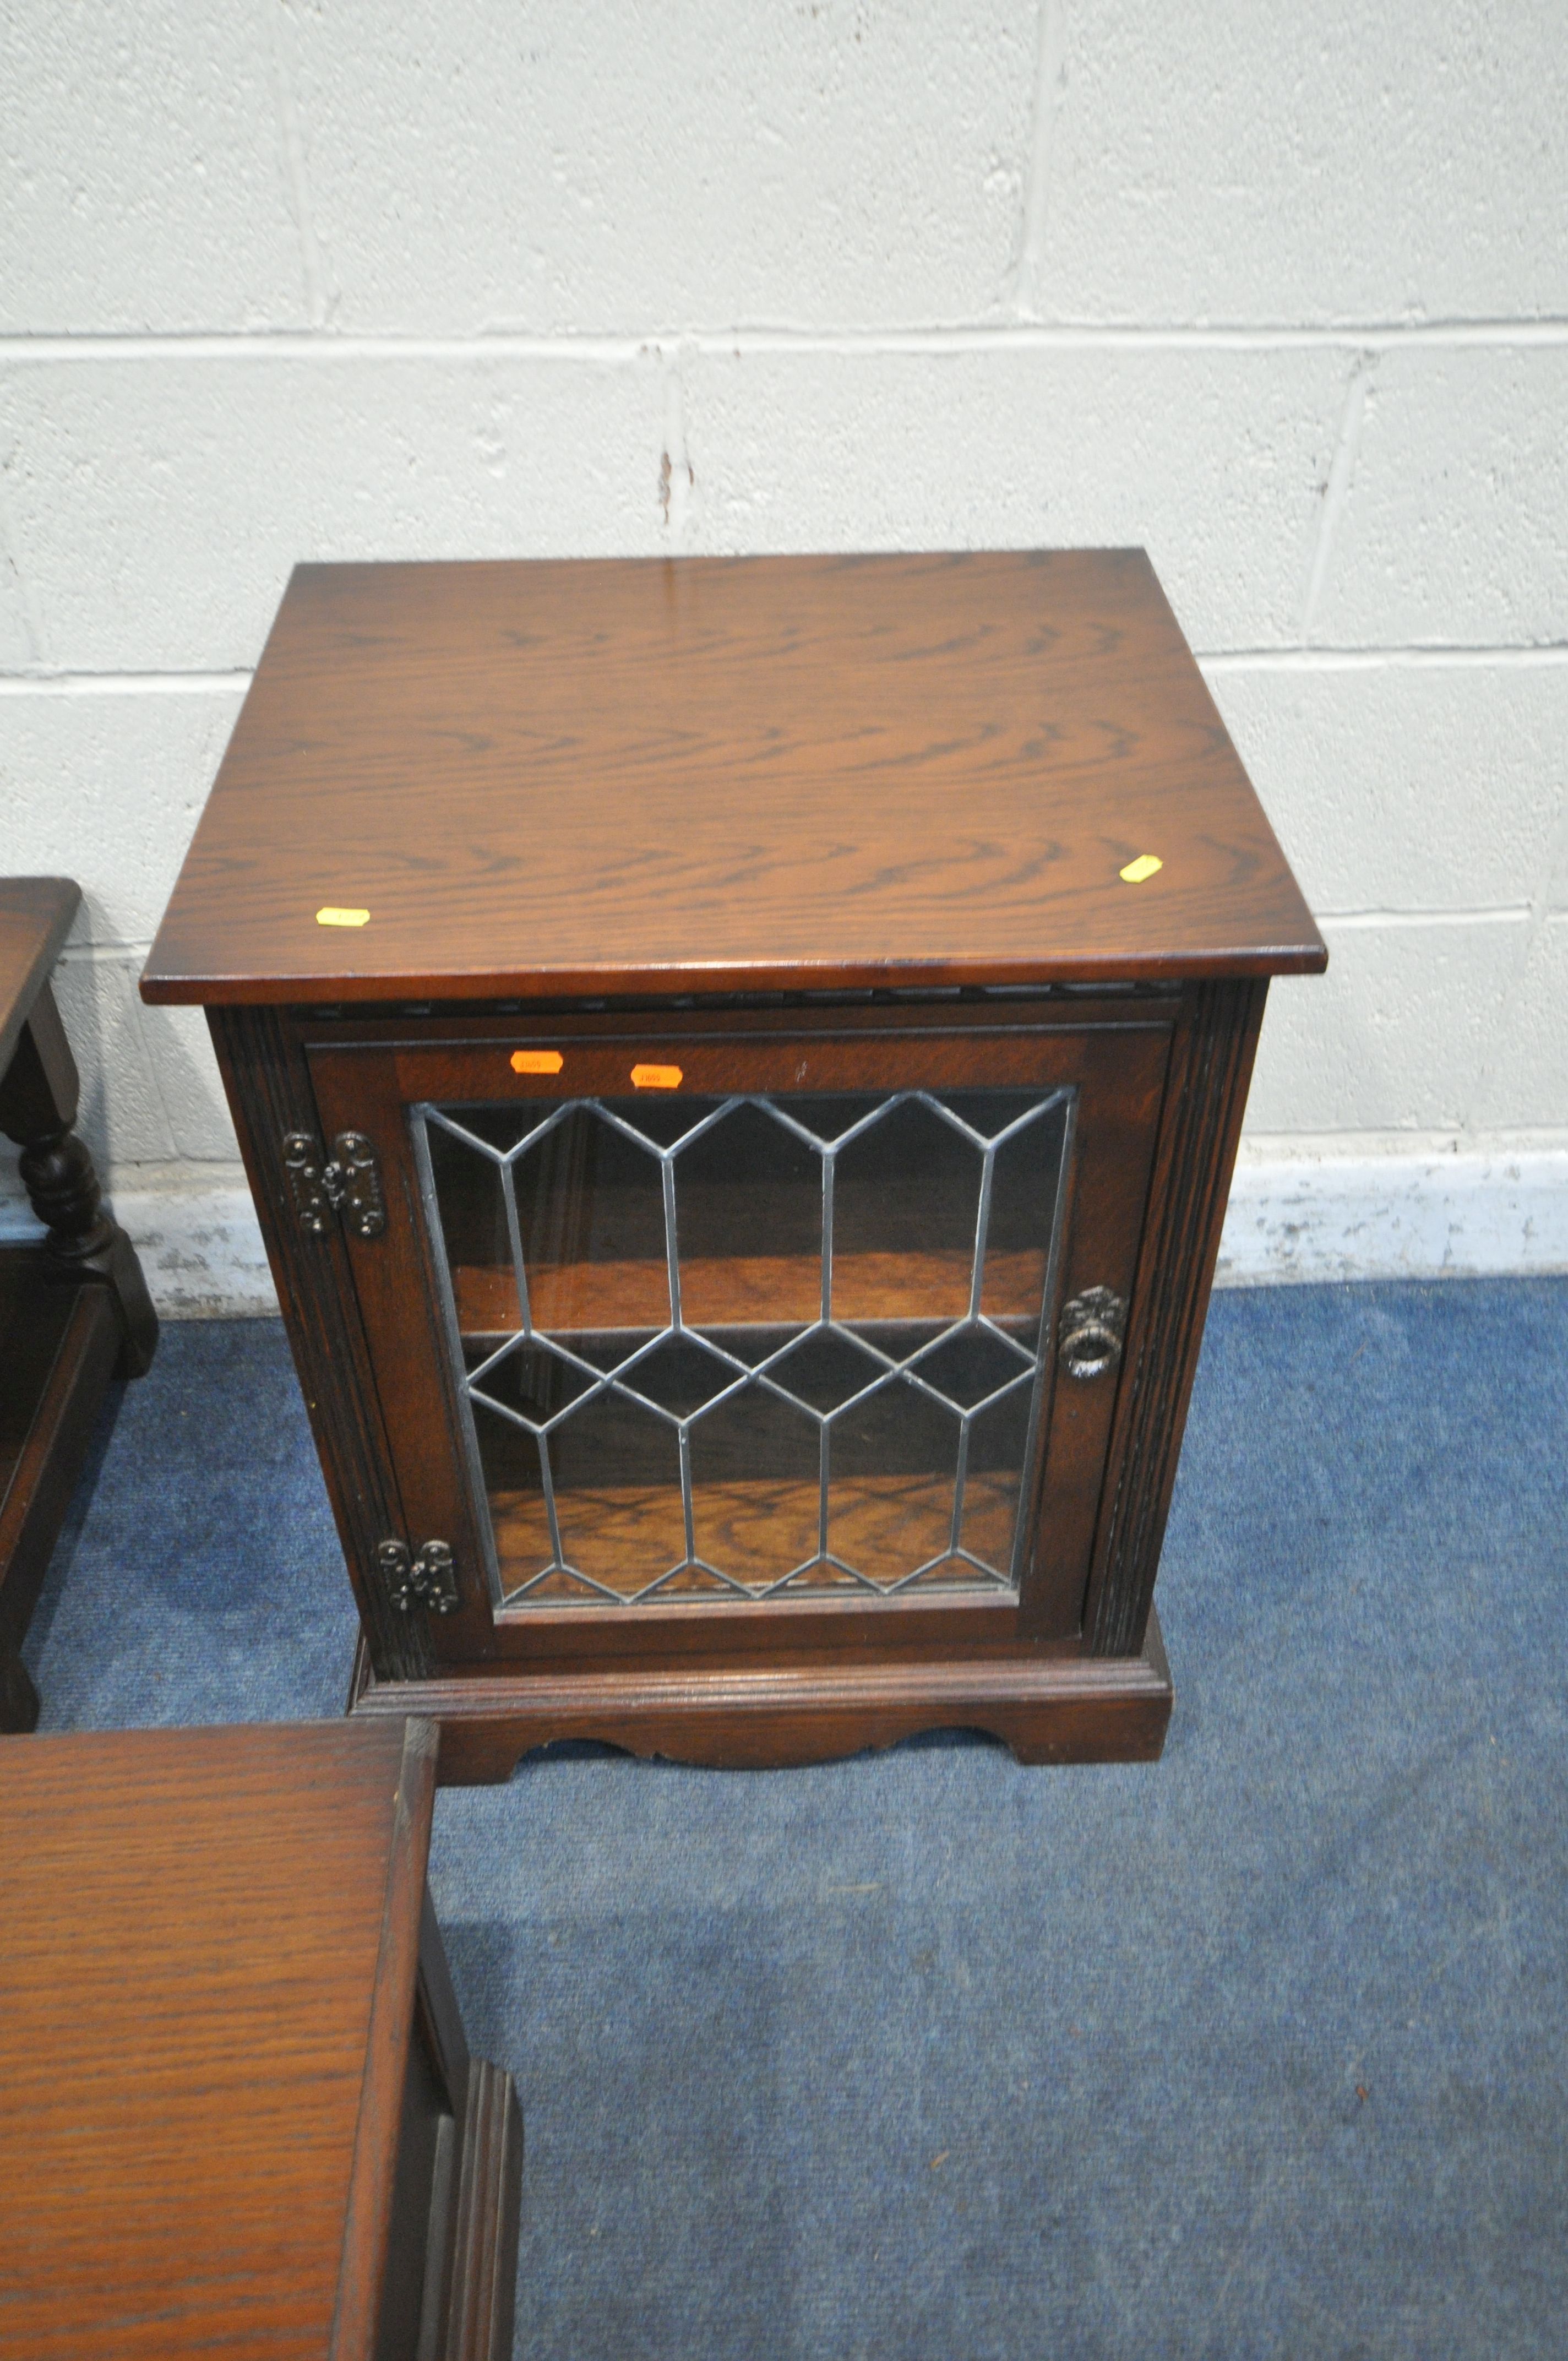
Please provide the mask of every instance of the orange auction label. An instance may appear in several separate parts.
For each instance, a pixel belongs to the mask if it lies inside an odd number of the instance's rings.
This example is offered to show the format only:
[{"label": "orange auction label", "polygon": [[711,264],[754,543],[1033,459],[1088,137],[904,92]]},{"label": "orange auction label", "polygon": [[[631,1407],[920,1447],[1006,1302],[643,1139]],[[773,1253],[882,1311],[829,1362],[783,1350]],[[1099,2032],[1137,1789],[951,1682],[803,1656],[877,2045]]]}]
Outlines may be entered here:
[{"label": "orange auction label", "polygon": [[520,1050],[512,1052],[510,1062],[512,1070],[520,1074],[555,1075],[563,1070],[563,1054],[554,1050]]},{"label": "orange auction label", "polygon": [[637,1089],[678,1089],[683,1080],[683,1071],[679,1066],[672,1065],[638,1063],[630,1069],[630,1080]]}]

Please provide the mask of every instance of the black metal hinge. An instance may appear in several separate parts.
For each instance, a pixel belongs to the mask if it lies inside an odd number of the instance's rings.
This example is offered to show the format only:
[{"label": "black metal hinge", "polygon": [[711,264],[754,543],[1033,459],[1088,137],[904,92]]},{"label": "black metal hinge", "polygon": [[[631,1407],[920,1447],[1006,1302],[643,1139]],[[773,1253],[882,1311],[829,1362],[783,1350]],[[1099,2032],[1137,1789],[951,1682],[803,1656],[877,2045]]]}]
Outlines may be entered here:
[{"label": "black metal hinge", "polygon": [[455,1611],[459,1605],[454,1553],[450,1545],[442,1540],[426,1541],[415,1556],[404,1542],[389,1538],[377,1544],[377,1565],[394,1608],[406,1614],[421,1603],[433,1613],[444,1615]]},{"label": "black metal hinge", "polygon": [[353,1235],[367,1240],[381,1235],[388,1224],[378,1163],[371,1141],[360,1132],[345,1130],[334,1137],[332,1158],[325,1159],[319,1142],[310,1134],[296,1131],[284,1136],[283,1159],[290,1178],[296,1213],[302,1227],[313,1235],[326,1235],[335,1213]]}]

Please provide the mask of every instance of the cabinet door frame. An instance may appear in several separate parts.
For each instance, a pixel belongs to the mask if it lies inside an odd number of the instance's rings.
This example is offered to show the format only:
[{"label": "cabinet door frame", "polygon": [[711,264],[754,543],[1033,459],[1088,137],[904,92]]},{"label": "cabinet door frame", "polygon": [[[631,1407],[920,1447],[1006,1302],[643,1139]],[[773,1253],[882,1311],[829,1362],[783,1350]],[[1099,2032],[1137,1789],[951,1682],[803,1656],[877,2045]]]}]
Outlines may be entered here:
[{"label": "cabinet door frame", "polygon": [[[411,1544],[439,1535],[457,1553],[460,1606],[453,1615],[428,1617],[430,1654],[449,1666],[533,1659],[859,1647],[949,1650],[1031,1640],[1078,1650],[1122,1372],[1085,1384],[1057,1378],[1057,1307],[1089,1286],[1111,1282],[1130,1297],[1143,1237],[1176,1012],[1169,1000],[1080,1011],[1069,1005],[740,1012],[609,1012],[310,1027],[303,1044],[323,1137],[355,1128],[372,1137],[381,1159],[389,1221],[381,1237],[345,1241]],[[630,1065],[650,1049],[682,1066],[689,1093],[1070,1085],[1075,1089],[1042,1400],[1021,1506],[1032,1540],[1017,1598],[914,1593],[656,1605],[534,1607],[497,1604],[488,1533],[475,1510],[468,1423],[449,1348],[445,1280],[428,1231],[409,1111],[412,1106],[628,1095]],[[512,1052],[556,1049],[564,1055],[560,1076],[513,1073]]]}]

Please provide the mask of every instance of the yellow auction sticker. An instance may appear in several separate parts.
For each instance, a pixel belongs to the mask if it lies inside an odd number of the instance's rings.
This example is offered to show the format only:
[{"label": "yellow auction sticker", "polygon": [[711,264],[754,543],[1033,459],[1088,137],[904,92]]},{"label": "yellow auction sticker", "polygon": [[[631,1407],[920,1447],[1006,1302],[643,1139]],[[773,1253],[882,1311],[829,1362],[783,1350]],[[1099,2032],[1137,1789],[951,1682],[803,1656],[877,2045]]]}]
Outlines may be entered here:
[{"label": "yellow auction sticker", "polygon": [[630,1080],[637,1089],[678,1089],[683,1080],[683,1070],[675,1065],[638,1063],[630,1069]]},{"label": "yellow auction sticker", "polygon": [[1123,881],[1135,884],[1146,881],[1162,869],[1163,863],[1160,858],[1151,853],[1143,853],[1120,869],[1119,875]]},{"label": "yellow auction sticker", "polygon": [[370,914],[367,908],[344,907],[329,906],[319,908],[315,915],[317,925],[324,927],[347,928],[361,928],[368,922]]},{"label": "yellow auction sticker", "polygon": [[561,1053],[554,1050],[520,1050],[512,1052],[510,1062],[512,1070],[519,1074],[554,1075],[562,1071],[564,1060]]}]

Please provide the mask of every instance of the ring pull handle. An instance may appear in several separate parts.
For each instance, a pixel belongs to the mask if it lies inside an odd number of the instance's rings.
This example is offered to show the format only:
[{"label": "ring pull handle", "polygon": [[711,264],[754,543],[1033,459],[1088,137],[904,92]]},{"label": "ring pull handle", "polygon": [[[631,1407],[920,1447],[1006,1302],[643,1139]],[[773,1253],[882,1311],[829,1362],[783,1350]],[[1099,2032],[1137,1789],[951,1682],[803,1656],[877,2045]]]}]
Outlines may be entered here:
[{"label": "ring pull handle", "polygon": [[1122,1356],[1127,1309],[1125,1301],[1105,1287],[1096,1286],[1069,1300],[1063,1308],[1058,1358],[1063,1368],[1071,1378],[1087,1383],[1116,1367]]}]

